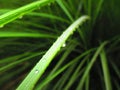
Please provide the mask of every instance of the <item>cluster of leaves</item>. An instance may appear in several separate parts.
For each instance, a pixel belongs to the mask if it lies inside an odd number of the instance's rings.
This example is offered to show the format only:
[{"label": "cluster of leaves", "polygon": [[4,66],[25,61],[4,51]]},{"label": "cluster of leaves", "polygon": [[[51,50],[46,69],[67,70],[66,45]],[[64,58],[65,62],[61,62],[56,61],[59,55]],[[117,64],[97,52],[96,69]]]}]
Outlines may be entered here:
[{"label": "cluster of leaves", "polygon": [[120,0],[40,0],[32,2],[32,0],[22,1],[16,0],[18,1],[12,0],[10,1],[2,0],[0,2],[0,60],[0,89],[3,90],[13,89],[22,90],[39,90],[113,90],[120,90],[120,84],[119,82],[120,78],[120,62],[119,64],[120,56],[120,39],[119,14],[120,16],[119,8]]}]

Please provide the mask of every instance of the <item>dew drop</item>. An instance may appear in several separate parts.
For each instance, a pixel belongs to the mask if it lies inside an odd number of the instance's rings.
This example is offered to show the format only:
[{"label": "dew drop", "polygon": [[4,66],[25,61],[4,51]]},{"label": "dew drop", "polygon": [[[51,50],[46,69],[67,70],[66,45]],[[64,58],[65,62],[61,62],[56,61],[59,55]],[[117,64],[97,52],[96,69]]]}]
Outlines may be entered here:
[{"label": "dew drop", "polygon": [[35,73],[36,74],[39,72],[36,68]]},{"label": "dew drop", "polygon": [[65,42],[62,46],[62,47],[66,47],[66,43]]}]

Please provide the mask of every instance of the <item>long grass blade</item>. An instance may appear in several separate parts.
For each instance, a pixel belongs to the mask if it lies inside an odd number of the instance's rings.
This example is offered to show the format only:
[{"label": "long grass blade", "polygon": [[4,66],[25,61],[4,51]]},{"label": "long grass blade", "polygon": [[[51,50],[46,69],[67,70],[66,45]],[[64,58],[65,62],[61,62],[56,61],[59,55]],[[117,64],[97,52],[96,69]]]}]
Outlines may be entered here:
[{"label": "long grass blade", "polygon": [[106,88],[106,90],[112,90],[112,86],[110,78],[110,73],[109,72],[107,60],[106,55],[104,50],[104,48],[100,54],[101,60],[103,71],[104,76],[104,80]]},{"label": "long grass blade", "polygon": [[79,74],[82,67],[86,61],[88,57],[87,55],[80,63],[73,74],[70,78],[70,79],[66,85],[65,84],[64,90],[69,90],[71,85],[73,84],[79,75],[78,72]]},{"label": "long grass blade", "polygon": [[41,55],[46,52],[39,52],[41,53],[36,53],[27,57],[23,58],[19,60],[6,65],[1,68],[0,67],[0,72],[8,70],[12,68],[20,63],[30,59],[37,56]]},{"label": "long grass blade", "polygon": [[15,32],[3,31],[1,32],[0,30],[0,38],[4,38],[13,37],[21,37],[21,38],[25,37],[38,38],[56,38],[55,34],[54,36],[49,34],[38,33],[35,33],[31,32],[33,33],[25,32]]},{"label": "long grass blade", "polygon": [[56,0],[57,4],[58,3],[65,13],[69,18],[71,21],[75,21],[74,20],[71,15],[70,13],[62,2],[62,0]]},{"label": "long grass blade", "polygon": [[62,72],[70,66],[76,63],[79,59],[74,59],[76,60],[73,60],[61,68],[57,70],[57,71],[50,76],[49,76],[44,80],[45,81],[40,84],[38,89],[36,90],[41,90],[44,85],[45,85],[53,79]]},{"label": "long grass blade", "polygon": [[118,77],[120,80],[120,71],[119,66],[118,68],[114,62],[110,60],[110,63],[111,65]]},{"label": "long grass blade", "polygon": [[28,75],[20,85],[17,89],[18,90],[29,90],[33,89],[35,85],[39,79],[45,71],[46,69],[49,65],[52,60],[59,51],[62,46],[71,34],[73,34],[73,33],[79,25],[80,25],[89,18],[87,17],[89,16],[83,16],[81,17],[74,22],[69,28],[68,26],[68,30],[67,28],[63,33],[56,41],[50,48],[47,52],[36,65],[31,71]]},{"label": "long grass blade", "polygon": [[6,24],[18,18],[20,18],[27,13],[32,11],[43,6],[47,5],[52,2],[56,0],[40,0],[38,1],[37,1],[22,7],[15,10],[13,10],[0,16],[0,27],[2,27]]},{"label": "long grass blade", "polygon": [[94,63],[97,59],[98,56],[103,48],[108,42],[103,42],[99,47],[95,53],[93,57],[87,66],[85,71],[83,75],[77,88],[75,89],[78,90],[82,90],[82,88],[86,79],[86,78],[90,71]]}]

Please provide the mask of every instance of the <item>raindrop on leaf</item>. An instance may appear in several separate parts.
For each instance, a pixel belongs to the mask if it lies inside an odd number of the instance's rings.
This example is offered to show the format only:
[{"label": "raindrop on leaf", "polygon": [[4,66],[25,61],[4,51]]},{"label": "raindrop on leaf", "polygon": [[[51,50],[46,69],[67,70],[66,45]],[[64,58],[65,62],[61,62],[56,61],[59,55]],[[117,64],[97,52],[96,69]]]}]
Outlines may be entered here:
[{"label": "raindrop on leaf", "polygon": [[36,68],[35,73],[36,74],[39,72]]},{"label": "raindrop on leaf", "polygon": [[66,47],[66,43],[65,42],[62,46],[62,47]]}]

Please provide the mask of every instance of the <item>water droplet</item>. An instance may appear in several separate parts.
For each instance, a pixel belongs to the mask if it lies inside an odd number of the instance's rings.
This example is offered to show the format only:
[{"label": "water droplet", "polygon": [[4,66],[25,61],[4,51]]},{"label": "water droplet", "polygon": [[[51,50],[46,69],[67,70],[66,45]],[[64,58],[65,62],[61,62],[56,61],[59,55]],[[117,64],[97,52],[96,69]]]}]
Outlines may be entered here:
[{"label": "water droplet", "polygon": [[4,26],[5,25],[0,25],[0,28],[3,28]]},{"label": "water droplet", "polygon": [[36,68],[35,73],[36,74],[39,72]]},{"label": "water droplet", "polygon": [[66,43],[65,42],[62,46],[62,47],[66,47]]}]

